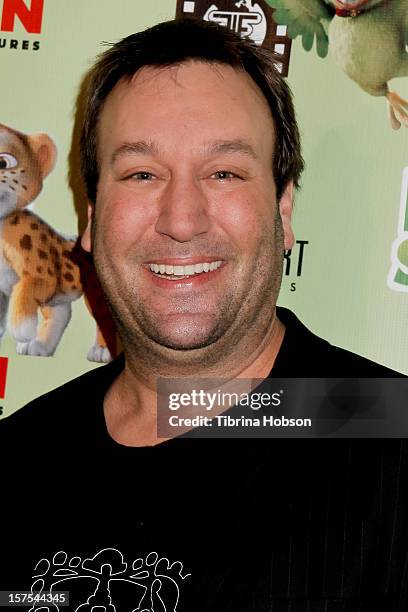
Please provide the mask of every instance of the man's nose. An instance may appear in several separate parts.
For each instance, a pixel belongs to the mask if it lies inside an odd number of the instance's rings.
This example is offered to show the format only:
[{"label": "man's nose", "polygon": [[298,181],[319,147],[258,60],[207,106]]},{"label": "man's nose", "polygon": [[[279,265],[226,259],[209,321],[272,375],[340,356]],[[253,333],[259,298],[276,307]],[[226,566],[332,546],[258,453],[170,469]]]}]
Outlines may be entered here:
[{"label": "man's nose", "polygon": [[187,242],[192,240],[196,236],[209,230],[210,222],[208,211],[208,204],[207,199],[201,188],[199,181],[193,177],[185,178],[180,178],[172,177],[161,195],[159,210],[159,214],[155,228],[157,232],[166,235],[179,242]]}]

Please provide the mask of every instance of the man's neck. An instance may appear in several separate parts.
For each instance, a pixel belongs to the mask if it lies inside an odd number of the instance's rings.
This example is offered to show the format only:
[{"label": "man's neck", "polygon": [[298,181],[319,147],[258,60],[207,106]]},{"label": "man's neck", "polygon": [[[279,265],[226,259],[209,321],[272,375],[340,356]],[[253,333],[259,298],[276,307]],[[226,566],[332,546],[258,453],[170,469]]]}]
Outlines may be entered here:
[{"label": "man's neck", "polygon": [[[157,437],[157,380],[161,375],[164,379],[169,377],[168,372],[156,373],[149,370],[149,360],[145,357],[142,363],[137,359],[126,356],[124,371],[115,380],[106,394],[104,404],[104,411],[108,432],[115,441],[126,446],[152,446],[158,444],[164,440]],[[263,379],[267,377],[272,369],[281,346],[285,332],[285,326],[275,315],[262,341],[252,352],[243,353],[241,358],[230,364],[229,368],[222,367],[217,370],[211,368],[209,372],[202,368],[197,378],[213,378],[229,380],[236,379]],[[185,368],[178,373],[174,370],[171,375],[174,378],[185,378]]]}]

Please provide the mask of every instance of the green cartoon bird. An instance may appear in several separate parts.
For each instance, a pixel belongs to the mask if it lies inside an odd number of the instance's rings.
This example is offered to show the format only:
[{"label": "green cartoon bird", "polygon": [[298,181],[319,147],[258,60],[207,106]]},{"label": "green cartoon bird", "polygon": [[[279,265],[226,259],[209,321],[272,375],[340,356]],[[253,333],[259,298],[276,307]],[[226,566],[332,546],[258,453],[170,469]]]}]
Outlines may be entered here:
[{"label": "green cartoon bird", "polygon": [[408,102],[400,97],[397,93],[389,90],[388,83],[392,78],[408,76],[408,0],[266,0],[275,9],[274,18],[277,24],[287,25],[289,37],[293,39],[300,35],[305,50],[311,50],[315,38],[317,54],[321,57],[325,57],[330,46],[331,53],[344,72],[366,92],[375,96],[385,96],[388,101],[389,116],[391,125],[394,129],[399,129],[402,124],[408,128]]}]

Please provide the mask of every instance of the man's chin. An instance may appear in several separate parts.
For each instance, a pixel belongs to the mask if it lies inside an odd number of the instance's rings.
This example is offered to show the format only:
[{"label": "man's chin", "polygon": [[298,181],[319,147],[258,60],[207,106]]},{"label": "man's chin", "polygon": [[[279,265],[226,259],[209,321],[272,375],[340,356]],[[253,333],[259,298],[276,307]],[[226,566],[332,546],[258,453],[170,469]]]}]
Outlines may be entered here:
[{"label": "man's chin", "polygon": [[175,350],[185,351],[188,350],[201,349],[212,345],[217,339],[212,334],[204,336],[201,334],[198,336],[185,333],[175,335],[161,334],[163,335],[158,334],[156,329],[156,333],[151,337],[156,343],[163,347]]},{"label": "man's chin", "polygon": [[220,330],[214,329],[213,325],[207,328],[202,321],[199,326],[195,320],[193,324],[189,324],[170,326],[158,326],[152,327],[147,331],[147,335],[157,344],[165,348],[181,351],[201,349],[208,347],[218,340],[220,336]]},{"label": "man's chin", "polygon": [[202,349],[207,347],[214,343],[213,341],[207,340],[203,340],[199,341],[195,340],[185,341],[174,341],[170,339],[157,339],[157,342],[160,346],[177,351],[188,351]]}]

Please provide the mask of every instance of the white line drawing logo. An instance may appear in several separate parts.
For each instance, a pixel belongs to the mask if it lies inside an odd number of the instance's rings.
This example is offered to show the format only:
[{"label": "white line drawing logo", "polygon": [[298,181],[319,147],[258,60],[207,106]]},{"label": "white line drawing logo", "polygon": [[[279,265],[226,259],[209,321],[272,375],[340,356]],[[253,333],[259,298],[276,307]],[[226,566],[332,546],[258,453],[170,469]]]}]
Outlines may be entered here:
[{"label": "white line drawing logo", "polygon": [[31,593],[49,593],[65,591],[69,592],[69,607],[59,606],[55,603],[45,605],[40,601],[30,608],[29,612],[93,612],[177,612],[181,585],[191,574],[183,574],[183,564],[178,561],[171,563],[164,557],[160,558],[156,552],[151,552],[144,558],[140,557],[129,563],[125,561],[121,552],[115,548],[105,548],[96,553],[92,558],[69,557],[65,551],[56,552],[51,561],[43,557],[36,565],[32,577],[34,581],[31,587]]},{"label": "white line drawing logo", "polygon": [[408,167],[404,167],[402,176],[398,230],[398,234],[391,247],[391,267],[388,274],[387,281],[387,285],[393,290],[401,292],[408,292]]},{"label": "white line drawing logo", "polygon": [[258,3],[253,4],[251,0],[240,0],[234,4],[239,9],[245,10],[231,11],[220,10],[214,3],[209,7],[204,16],[203,20],[212,21],[229,28],[242,36],[242,38],[248,38],[258,45],[262,45],[267,33],[267,21],[264,13],[261,7]]}]

